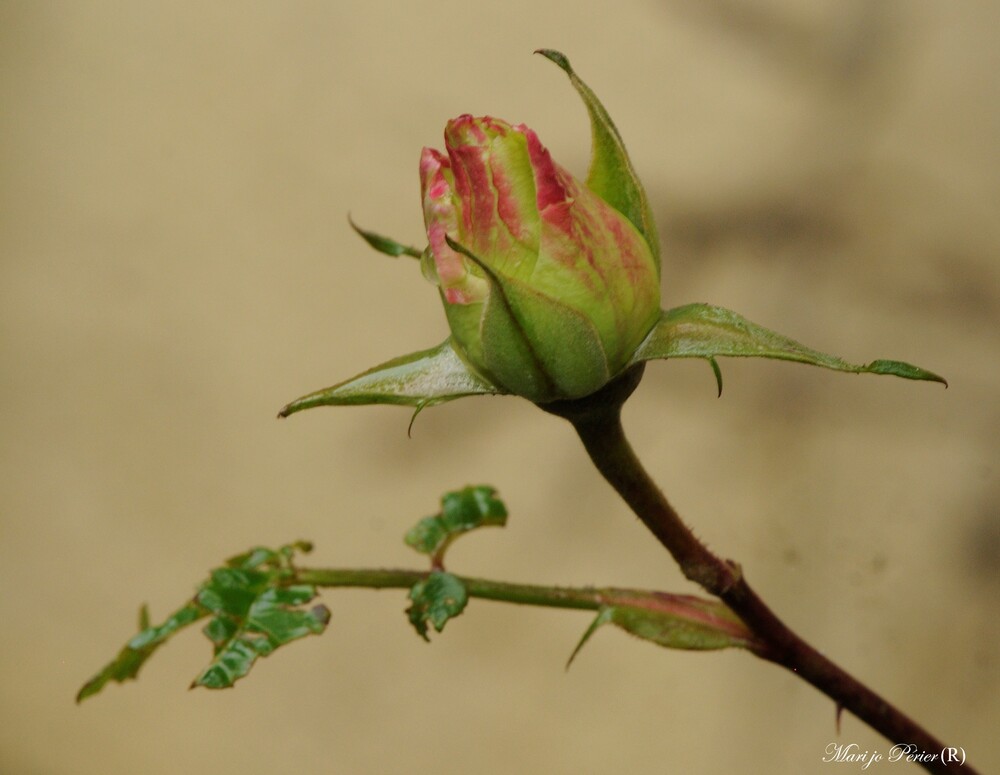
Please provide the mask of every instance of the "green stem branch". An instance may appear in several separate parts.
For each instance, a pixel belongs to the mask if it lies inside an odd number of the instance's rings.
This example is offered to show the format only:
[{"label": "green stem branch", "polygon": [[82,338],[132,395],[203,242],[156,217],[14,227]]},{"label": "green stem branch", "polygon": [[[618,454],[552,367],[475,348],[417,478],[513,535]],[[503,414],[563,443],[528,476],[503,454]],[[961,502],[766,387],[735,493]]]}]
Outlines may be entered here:
[{"label": "green stem branch", "polygon": [[[727,620],[708,613],[699,614],[698,605],[707,601],[692,596],[614,587],[565,587],[511,583],[452,574],[462,583],[469,597],[523,605],[598,611],[607,607],[623,607],[680,616],[696,622],[699,618],[733,639],[730,645],[738,645],[755,650],[759,645],[740,620]],[[422,571],[398,569],[317,569],[297,568],[285,583],[310,585],[330,588],[357,587],[375,589],[409,589],[429,576],[432,571]]]},{"label": "green stem branch", "polygon": [[[625,592],[621,590],[586,588],[571,588],[509,583],[471,577],[455,576],[461,581],[470,597],[527,605],[590,610],[597,610]],[[320,587],[348,587],[409,589],[429,576],[429,571],[390,569],[309,569],[301,568],[295,572],[293,583],[309,584]]]},{"label": "green stem branch", "polygon": [[[818,652],[782,622],[749,585],[738,564],[715,555],[690,530],[643,467],[627,440],[621,422],[621,406],[637,385],[642,373],[641,367],[630,371],[598,393],[585,399],[548,404],[541,407],[571,422],[596,467],[673,557],[686,577],[720,599],[744,621],[761,645],[751,648],[757,656],[787,668],[835,701],[838,711],[847,710],[894,743],[915,745],[922,752],[942,754],[945,745],[897,708]],[[936,773],[961,771],[969,775],[976,774],[970,766],[944,762],[940,755],[933,761],[920,763],[926,770]]]}]

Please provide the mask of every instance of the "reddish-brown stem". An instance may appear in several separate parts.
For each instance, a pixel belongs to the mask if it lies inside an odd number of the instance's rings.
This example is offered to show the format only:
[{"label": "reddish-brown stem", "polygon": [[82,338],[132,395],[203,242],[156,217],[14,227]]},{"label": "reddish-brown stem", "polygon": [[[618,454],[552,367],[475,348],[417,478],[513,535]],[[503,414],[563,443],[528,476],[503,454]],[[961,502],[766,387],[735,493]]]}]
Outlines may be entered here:
[{"label": "reddish-brown stem", "polygon": [[945,749],[944,744],[887,701],[818,652],[783,623],[750,586],[738,565],[715,555],[687,527],[641,464],[627,440],[620,419],[621,406],[637,385],[641,375],[641,366],[593,396],[576,401],[559,402],[542,406],[548,411],[569,420],[574,426],[595,466],[673,557],[686,577],[722,600],[742,619],[764,646],[753,649],[758,656],[790,670],[832,699],[837,707],[849,711],[895,744],[913,744],[919,751],[939,754],[935,760],[920,762],[926,770],[936,773],[961,771],[969,775],[976,773],[969,765],[942,761],[940,754]]}]

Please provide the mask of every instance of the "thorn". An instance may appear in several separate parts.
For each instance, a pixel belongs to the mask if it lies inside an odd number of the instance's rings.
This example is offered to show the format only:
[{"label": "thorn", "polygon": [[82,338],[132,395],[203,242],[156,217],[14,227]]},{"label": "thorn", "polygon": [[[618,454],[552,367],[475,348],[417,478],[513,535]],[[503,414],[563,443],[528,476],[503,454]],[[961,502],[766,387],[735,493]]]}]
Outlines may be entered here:
[{"label": "thorn", "polygon": [[838,703],[836,707],[835,726],[837,735],[839,736],[841,732],[841,719],[844,708],[844,706]]},{"label": "thorn", "polygon": [[709,356],[708,360],[716,379],[718,390],[717,397],[721,397],[722,393],[723,385],[721,370],[715,358]]},{"label": "thorn", "polygon": [[412,429],[414,424],[417,417],[423,409],[427,406],[427,402],[422,402],[416,406],[407,428],[407,435],[408,439],[412,439]]},{"label": "thorn", "polygon": [[574,649],[567,661],[564,670],[568,671],[573,662],[580,651],[597,629],[602,625],[610,621],[613,614],[612,608],[608,607],[602,607],[598,612],[598,614],[587,629]]}]

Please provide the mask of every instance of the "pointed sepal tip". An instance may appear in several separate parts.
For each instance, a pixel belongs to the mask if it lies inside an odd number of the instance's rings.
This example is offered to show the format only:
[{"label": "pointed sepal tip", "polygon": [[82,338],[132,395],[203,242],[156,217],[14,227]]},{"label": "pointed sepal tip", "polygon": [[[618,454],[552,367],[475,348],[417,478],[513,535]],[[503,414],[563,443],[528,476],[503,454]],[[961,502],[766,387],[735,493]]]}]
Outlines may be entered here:
[{"label": "pointed sepal tip", "polygon": [[411,406],[420,409],[471,395],[492,395],[506,392],[471,370],[459,356],[450,338],[437,347],[393,359],[336,385],[307,394],[286,405],[277,415],[280,419],[303,410],[320,406],[388,404]]}]

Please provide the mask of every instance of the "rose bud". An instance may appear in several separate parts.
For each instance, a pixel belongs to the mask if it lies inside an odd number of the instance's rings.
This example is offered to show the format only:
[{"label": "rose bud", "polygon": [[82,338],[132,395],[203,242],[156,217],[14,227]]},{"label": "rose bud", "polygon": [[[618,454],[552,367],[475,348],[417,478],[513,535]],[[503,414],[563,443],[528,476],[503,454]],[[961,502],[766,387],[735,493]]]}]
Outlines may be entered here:
[{"label": "rose bud", "polygon": [[499,387],[538,403],[583,397],[597,390],[624,369],[661,314],[657,263],[645,238],[628,219],[555,162],[532,130],[493,118],[464,115],[448,122],[445,132],[446,155],[425,147],[420,162],[424,215],[429,245],[421,261],[425,271],[439,286],[456,349],[474,370]]}]

